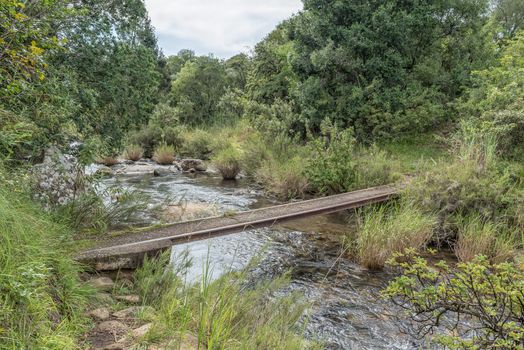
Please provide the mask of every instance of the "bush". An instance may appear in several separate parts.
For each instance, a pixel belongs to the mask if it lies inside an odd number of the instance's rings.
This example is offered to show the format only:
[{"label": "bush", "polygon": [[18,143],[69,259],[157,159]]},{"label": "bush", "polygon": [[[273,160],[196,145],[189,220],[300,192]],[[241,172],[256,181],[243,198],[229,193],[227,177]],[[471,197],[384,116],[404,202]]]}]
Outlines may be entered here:
[{"label": "bush", "polygon": [[211,152],[211,146],[212,136],[207,132],[200,129],[196,129],[190,132],[186,132],[183,137],[183,145],[181,149],[181,154],[188,157],[203,159],[209,159]]},{"label": "bush", "polygon": [[225,180],[234,180],[239,173],[241,169],[240,160],[240,155],[238,151],[231,146],[221,151],[213,157],[213,163],[217,168]]},{"label": "bush", "polygon": [[524,194],[522,184],[518,174],[514,174],[514,169],[505,165],[496,156],[496,142],[491,136],[474,132],[464,127],[457,138],[449,161],[443,161],[432,169],[418,176],[411,184],[406,194],[429,212],[436,212],[438,216],[438,225],[435,238],[437,242],[456,240],[459,222],[460,218],[478,214],[480,219],[484,222],[500,223],[509,227],[522,224],[521,208],[521,199]]},{"label": "bush", "polygon": [[340,193],[368,187],[387,184],[396,181],[399,177],[398,171],[400,167],[398,163],[388,158],[385,152],[373,147],[366,149],[357,150],[352,131],[348,130],[339,131],[336,127],[329,126],[323,128],[323,135],[310,143],[311,154],[305,169],[305,175],[311,185],[311,189],[318,193]]},{"label": "bush", "polygon": [[138,131],[131,134],[128,138],[129,143],[138,145],[142,147],[144,151],[144,156],[150,159],[153,155],[153,152],[157,145],[161,142],[162,138],[162,129],[157,126],[147,126]]},{"label": "bush", "polygon": [[172,145],[168,145],[164,143],[164,144],[159,145],[155,150],[153,159],[159,164],[164,165],[172,165],[175,159],[175,150],[173,146]]},{"label": "bush", "polygon": [[137,161],[141,159],[143,155],[143,148],[139,145],[134,144],[129,146],[125,149],[124,156],[125,158],[130,160],[133,161]]},{"label": "bush", "polygon": [[425,214],[411,202],[402,201],[389,205],[383,205],[363,210],[359,217],[359,223],[356,236],[348,235],[346,242],[347,249],[355,255],[359,263],[371,269],[378,269],[383,268],[387,260],[397,253],[403,253],[409,248],[417,250],[423,247],[430,240],[435,220],[433,216]]},{"label": "bush", "polygon": [[513,350],[522,349],[524,329],[524,309],[521,304],[524,293],[524,273],[512,264],[507,263],[491,265],[486,257],[480,256],[467,263],[459,263],[456,268],[451,268],[443,261],[432,266],[425,260],[417,256],[401,256],[401,261],[392,261],[392,265],[400,270],[403,275],[394,279],[383,292],[384,296],[405,311],[398,313],[398,318],[405,322],[407,316],[412,322],[406,329],[419,339],[430,335],[432,340],[447,349],[484,349],[488,350],[503,349]]},{"label": "bush", "polygon": [[96,160],[97,163],[100,164],[107,166],[112,166],[118,164],[119,162],[117,158],[113,156],[100,156],[102,157],[98,157]]}]

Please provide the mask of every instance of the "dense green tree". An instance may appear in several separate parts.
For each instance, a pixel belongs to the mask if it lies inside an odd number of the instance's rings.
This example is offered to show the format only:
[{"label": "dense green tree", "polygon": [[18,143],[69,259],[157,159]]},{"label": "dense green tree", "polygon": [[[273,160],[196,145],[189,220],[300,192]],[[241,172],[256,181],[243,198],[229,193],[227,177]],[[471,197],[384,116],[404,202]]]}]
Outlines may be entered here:
[{"label": "dense green tree", "polygon": [[297,78],[290,62],[291,57],[294,53],[293,43],[289,36],[290,28],[292,24],[292,20],[288,20],[282,23],[263,40],[255,46],[253,58],[247,81],[247,92],[249,97],[253,100],[260,103],[271,103],[277,99],[284,100],[289,100],[291,93],[295,87]]},{"label": "dense green tree", "polygon": [[181,122],[194,125],[212,122],[214,117],[217,115],[219,101],[226,90],[228,83],[224,65],[218,58],[201,56],[186,62],[180,71],[173,80],[169,99],[172,106],[176,108],[177,117]]},{"label": "dense green tree", "polygon": [[101,135],[105,143],[111,148],[120,147],[124,133],[136,125],[146,123],[156,103],[160,79],[158,62],[159,56],[155,35],[142,0],[125,1],[121,0],[104,1],[96,0],[80,0],[76,5],[83,10],[83,15],[70,22],[64,31],[68,38],[67,51],[53,60],[52,64],[72,70],[76,76],[76,94],[80,107],[75,119],[80,131],[86,134],[94,133]]},{"label": "dense green tree", "polygon": [[468,90],[465,98],[460,107],[463,118],[473,118],[476,126],[483,131],[493,134],[497,139],[500,148],[507,154],[517,155],[524,150],[524,32],[521,32],[509,41],[497,63],[492,67],[474,72],[474,86]]},{"label": "dense green tree", "polygon": [[485,56],[485,41],[481,39],[480,30],[486,21],[487,2],[477,0],[399,1],[304,0],[304,12],[295,20],[294,41],[297,54],[293,64],[300,78],[296,96],[302,115],[317,127],[325,117],[355,129],[355,134],[359,140],[368,140],[380,137],[387,137],[410,131],[422,131],[440,122],[446,116],[446,104],[459,95],[469,79],[469,71],[481,67]]},{"label": "dense green tree", "polygon": [[493,23],[498,36],[502,35],[503,38],[512,38],[519,30],[524,29],[524,2],[521,0],[494,0],[492,5],[493,7]]}]

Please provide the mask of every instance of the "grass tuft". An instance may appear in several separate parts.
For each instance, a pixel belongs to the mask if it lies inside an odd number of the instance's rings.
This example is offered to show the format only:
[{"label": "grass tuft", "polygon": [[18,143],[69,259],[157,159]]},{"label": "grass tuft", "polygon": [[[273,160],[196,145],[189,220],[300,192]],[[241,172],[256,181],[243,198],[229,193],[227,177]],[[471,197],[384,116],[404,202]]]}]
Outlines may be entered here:
[{"label": "grass tuft", "polygon": [[172,165],[175,159],[175,150],[173,146],[172,145],[168,145],[164,143],[164,144],[159,145],[155,150],[153,159],[159,164],[164,165]]},{"label": "grass tuft", "polygon": [[124,157],[129,160],[133,161],[137,161],[141,159],[144,153],[144,152],[143,148],[139,145],[133,144],[127,147],[124,152]]},{"label": "grass tuft", "polygon": [[240,160],[240,155],[238,151],[231,146],[222,150],[216,154],[213,158],[213,163],[222,175],[223,179],[228,180],[234,180],[239,173],[241,169]]}]

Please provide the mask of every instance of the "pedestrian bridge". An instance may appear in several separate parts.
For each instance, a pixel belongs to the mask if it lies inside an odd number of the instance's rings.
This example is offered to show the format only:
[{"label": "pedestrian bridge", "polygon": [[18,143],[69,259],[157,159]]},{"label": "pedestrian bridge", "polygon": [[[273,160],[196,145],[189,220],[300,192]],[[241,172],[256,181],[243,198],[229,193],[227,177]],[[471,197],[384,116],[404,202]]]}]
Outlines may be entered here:
[{"label": "pedestrian bridge", "polygon": [[77,256],[77,260],[92,266],[97,270],[115,270],[123,268],[136,268],[143,260],[146,255],[154,255],[175,245],[211,238],[262,227],[267,227],[278,223],[315,215],[331,213],[361,207],[373,203],[384,202],[398,195],[398,187],[387,185],[314,199],[295,202],[226,215],[144,229],[130,233],[123,233],[100,242],[94,247],[82,252]]}]

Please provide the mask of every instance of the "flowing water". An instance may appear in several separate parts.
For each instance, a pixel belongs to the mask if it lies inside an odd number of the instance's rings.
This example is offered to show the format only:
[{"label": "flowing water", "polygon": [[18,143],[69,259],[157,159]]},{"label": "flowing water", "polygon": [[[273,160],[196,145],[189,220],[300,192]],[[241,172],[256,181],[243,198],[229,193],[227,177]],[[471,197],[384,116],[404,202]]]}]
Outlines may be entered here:
[{"label": "flowing water", "polygon": [[[187,248],[194,264],[188,273],[188,279],[197,280],[208,260],[215,277],[231,269],[238,269],[247,265],[252,258],[261,254],[262,258],[254,272],[268,278],[292,269],[291,285],[285,291],[301,291],[312,305],[305,332],[308,337],[321,340],[328,349],[417,349],[420,345],[399,331],[398,321],[387,315],[394,313],[392,306],[379,298],[378,293],[386,284],[389,276],[383,272],[371,272],[341,257],[341,237],[348,229],[345,219],[347,212],[301,219],[284,225],[253,230],[203,241],[173,247],[173,257]],[[216,176],[174,174],[163,177],[154,177],[150,175],[118,176],[105,179],[101,183],[106,186],[116,185],[149,194],[152,206],[170,201],[210,204],[216,214],[232,211],[239,211],[274,204],[257,191],[248,189],[246,182],[224,182]],[[146,211],[139,221],[156,222],[157,218]]]}]

